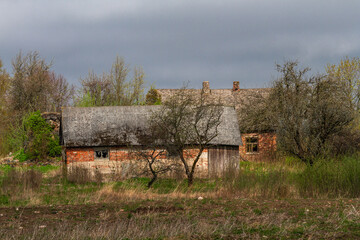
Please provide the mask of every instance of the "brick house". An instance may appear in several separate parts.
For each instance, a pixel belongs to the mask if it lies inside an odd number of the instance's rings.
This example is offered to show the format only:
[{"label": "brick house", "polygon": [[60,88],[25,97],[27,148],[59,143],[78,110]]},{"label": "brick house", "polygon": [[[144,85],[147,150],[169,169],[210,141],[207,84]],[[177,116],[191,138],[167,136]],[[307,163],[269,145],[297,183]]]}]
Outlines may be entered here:
[{"label": "brick house", "polygon": [[[134,175],[133,168],[136,161],[132,152],[134,148],[142,148],[146,149],[146,146],[141,146],[136,136],[135,131],[147,131],[147,127],[148,120],[155,112],[160,110],[161,106],[110,106],[108,107],[66,107],[62,108],[60,132],[60,136],[63,147],[63,157],[68,169],[77,166],[82,166],[91,169],[97,169],[104,174],[116,173],[123,178],[126,178]],[[211,141],[211,147],[204,150],[198,163],[195,176],[199,177],[220,176],[229,168],[237,169],[239,165],[239,146],[242,144],[236,112],[234,107],[223,107],[223,113],[221,117],[221,122],[218,128],[219,133],[216,138]],[[191,155],[197,150],[189,147],[186,151]]]},{"label": "brick house", "polygon": [[[239,82],[237,81],[233,82],[233,87],[229,89],[210,89],[209,82],[206,80],[203,84],[202,89],[186,89],[190,94],[199,95],[204,93],[209,101],[219,101],[221,105],[234,107],[236,111],[238,119],[242,119],[240,118],[244,104],[251,100],[251,96],[258,95],[266,96],[270,92],[270,88],[246,89],[240,89]],[[243,144],[239,147],[240,157],[241,160],[252,161],[270,161],[274,159],[276,147],[276,137],[275,132],[270,130],[261,132],[256,131],[246,132],[242,129],[240,120],[239,121],[239,125],[241,133],[242,142]],[[157,89],[161,96],[163,102],[165,101],[175,94],[180,89]]]}]

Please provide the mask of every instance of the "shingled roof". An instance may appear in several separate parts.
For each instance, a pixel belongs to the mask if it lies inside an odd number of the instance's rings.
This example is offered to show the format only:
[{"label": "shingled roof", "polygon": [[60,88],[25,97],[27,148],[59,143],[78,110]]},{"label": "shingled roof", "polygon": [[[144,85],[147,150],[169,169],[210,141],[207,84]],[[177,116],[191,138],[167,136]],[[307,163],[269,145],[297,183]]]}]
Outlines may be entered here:
[{"label": "shingled roof", "polygon": [[[62,133],[63,145],[66,147],[87,147],[110,146],[139,145],[133,132],[128,129],[139,129],[146,131],[149,119],[153,113],[161,109],[161,106],[110,106],[108,107],[66,107],[62,109]],[[241,138],[236,113],[233,107],[224,107],[221,123],[218,129],[220,134],[210,143],[216,145],[228,145],[237,146],[241,145]]]},{"label": "shingled roof", "polygon": [[[185,89],[186,93],[191,95],[200,96],[201,93],[205,93],[207,101],[211,103],[218,103],[224,106],[230,106],[235,108],[239,122],[240,129],[243,130],[240,121],[242,112],[242,108],[250,101],[257,96],[265,96],[269,94],[271,89],[269,88],[239,89],[239,82],[235,81],[232,89],[210,89],[208,81],[203,82],[203,89]],[[176,94],[179,91],[184,91],[184,89],[157,89],[157,90],[161,96],[162,102],[166,101]]]}]

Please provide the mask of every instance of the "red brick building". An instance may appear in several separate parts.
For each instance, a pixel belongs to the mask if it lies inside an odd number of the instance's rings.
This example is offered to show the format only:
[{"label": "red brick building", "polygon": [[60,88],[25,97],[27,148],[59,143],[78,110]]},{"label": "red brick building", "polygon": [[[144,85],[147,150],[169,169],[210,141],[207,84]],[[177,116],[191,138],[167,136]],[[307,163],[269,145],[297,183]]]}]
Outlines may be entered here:
[{"label": "red brick building", "polygon": [[[109,107],[66,107],[62,109],[60,134],[64,152],[63,156],[68,168],[79,166],[85,167],[91,169],[97,169],[101,172],[107,174],[115,173],[119,176],[126,178],[137,174],[138,162],[133,153],[134,148],[141,148],[145,150],[147,146],[142,146],[136,135],[137,131],[147,131],[148,123],[149,118],[157,111],[161,111],[161,106],[113,106]],[[237,169],[239,165],[239,147],[241,144],[241,139],[237,117],[234,107],[223,107],[223,112],[221,116],[221,121],[218,127],[218,135],[211,142],[211,146],[204,150],[197,165],[195,177],[221,176],[228,168]],[[189,156],[195,155],[197,149],[189,147],[186,151]],[[165,162],[167,157],[163,157]],[[189,161],[193,161],[190,156]]]},{"label": "red brick building", "polygon": [[[202,89],[185,89],[190,94],[196,95],[205,94],[209,102],[218,102],[224,106],[230,106],[235,108],[238,118],[241,119],[242,107],[251,100],[253,96],[259,95],[266,96],[270,90],[269,88],[250,89],[241,89],[237,81],[233,82],[232,88],[226,89],[211,89],[207,80],[203,85]],[[276,147],[276,136],[274,131],[260,132],[255,131],[251,132],[245,132],[242,128],[242,123],[239,119],[239,126],[241,132],[242,144],[239,148],[240,156],[240,160],[253,161],[270,161],[274,159]],[[161,96],[163,102],[165,101],[175,94],[180,89],[157,89]]]}]

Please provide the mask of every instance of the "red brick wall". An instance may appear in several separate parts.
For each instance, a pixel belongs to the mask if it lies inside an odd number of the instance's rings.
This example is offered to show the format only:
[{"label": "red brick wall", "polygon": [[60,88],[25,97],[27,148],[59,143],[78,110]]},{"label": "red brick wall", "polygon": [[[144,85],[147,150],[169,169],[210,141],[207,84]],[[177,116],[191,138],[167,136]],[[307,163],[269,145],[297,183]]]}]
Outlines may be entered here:
[{"label": "red brick wall", "polygon": [[[132,161],[137,160],[139,156],[128,148],[124,147],[110,147],[109,150],[109,159],[95,159],[95,152],[93,148],[67,148],[65,152],[66,152],[66,162],[68,165],[68,167],[77,166],[83,166],[92,169],[100,169],[104,173],[109,173],[114,170],[119,171],[123,171],[122,169],[126,169],[124,171],[127,171],[129,165],[133,165]],[[196,177],[206,177],[208,173],[208,151],[209,150],[205,149],[202,154],[197,164],[196,171]],[[185,157],[195,158],[198,153],[198,149],[188,149],[184,150]],[[160,154],[158,159],[165,159],[168,157],[164,154]],[[188,162],[192,166],[192,161],[190,158]]]},{"label": "red brick wall", "polygon": [[123,161],[131,159],[131,155],[127,148],[123,147],[118,147],[120,148],[111,148],[109,152],[109,160],[112,161]]},{"label": "red brick wall", "polygon": [[94,161],[94,149],[92,148],[67,148],[66,151],[66,163],[81,162],[85,162]]},{"label": "red brick wall", "polygon": [[[125,147],[115,147],[117,148],[112,148],[110,149],[109,158],[110,161],[122,161],[138,159],[139,158],[139,154],[135,151],[132,151]],[[158,151],[155,151],[154,155],[158,154],[157,160],[158,159],[166,159],[166,155],[165,153],[163,154],[160,153],[161,150],[156,150]],[[151,153],[152,150],[147,150]]]},{"label": "red brick wall", "polygon": [[[254,161],[269,161],[274,160],[275,156],[276,144],[276,137],[275,133],[242,133],[241,136],[243,144],[244,145],[239,147],[241,160]],[[246,138],[248,138],[249,137],[258,137],[258,152],[250,153],[246,152]]]}]

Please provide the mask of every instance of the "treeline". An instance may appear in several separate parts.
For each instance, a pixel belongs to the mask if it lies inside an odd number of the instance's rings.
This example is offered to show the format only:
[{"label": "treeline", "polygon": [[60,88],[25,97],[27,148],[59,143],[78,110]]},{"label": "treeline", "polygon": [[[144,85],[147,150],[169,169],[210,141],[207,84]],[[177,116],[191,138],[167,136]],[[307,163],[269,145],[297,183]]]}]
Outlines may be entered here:
[{"label": "treeline", "polygon": [[[40,151],[42,153],[30,153],[34,147],[34,141],[41,142],[43,146],[47,146],[50,140],[57,136],[49,135],[48,128],[39,118],[33,124],[40,124],[44,129],[44,131],[37,132],[26,124],[30,121],[39,116],[39,112],[60,112],[62,106],[100,106],[123,105],[136,105],[145,104],[146,99],[144,94],[145,84],[144,78],[145,74],[141,67],[135,67],[131,75],[132,69],[125,63],[124,59],[117,57],[108,72],[98,75],[92,70],[83,78],[79,79],[79,89],[72,85],[60,74],[55,73],[52,69],[52,62],[48,62],[36,52],[30,52],[26,54],[19,52],[12,61],[12,68],[11,73],[4,68],[0,59],[0,156],[13,152],[28,155],[21,158],[30,157],[37,160],[43,159],[53,151],[53,149],[44,149]],[[148,96],[147,104],[157,103],[158,97],[153,93]],[[54,151],[57,153],[51,155],[58,155],[58,151]]]},{"label": "treeline", "polygon": [[[280,76],[273,82],[269,93],[256,95],[247,100],[240,112],[240,125],[242,132],[254,132],[275,131],[277,135],[277,149],[282,153],[295,156],[303,161],[312,164],[317,158],[356,153],[360,148],[360,58],[345,58],[336,65],[328,65],[324,74],[310,75],[310,68],[300,68],[297,61],[288,61],[281,65],[276,66]],[[31,52],[24,54],[20,52],[13,60],[11,74],[4,69],[0,60],[0,156],[13,152],[23,154],[22,158],[40,160],[50,156],[55,156],[59,154],[59,147],[51,139],[57,139],[49,130],[48,126],[41,120],[40,113],[50,111],[60,111],[62,106],[103,106],[157,104],[161,104],[161,98],[155,89],[151,88],[146,96],[144,92],[145,87],[144,72],[141,67],[130,68],[121,57],[117,57],[108,71],[98,75],[91,69],[86,77],[79,79],[79,88],[74,88],[62,75],[55,73],[52,69],[52,62],[48,62],[36,52]],[[42,146],[40,150],[33,147]]]}]

